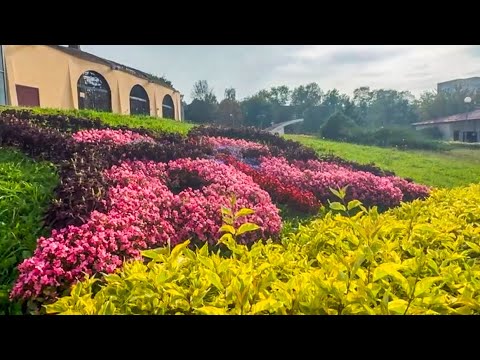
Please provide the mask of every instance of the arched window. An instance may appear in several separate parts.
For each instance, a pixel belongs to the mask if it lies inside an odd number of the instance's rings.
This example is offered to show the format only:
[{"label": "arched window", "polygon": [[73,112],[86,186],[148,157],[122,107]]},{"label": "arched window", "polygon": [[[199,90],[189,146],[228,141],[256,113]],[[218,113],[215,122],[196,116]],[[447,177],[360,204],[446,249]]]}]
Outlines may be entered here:
[{"label": "arched window", "polygon": [[163,118],[166,118],[175,119],[175,113],[174,104],[172,99],[170,95],[165,95],[165,96],[162,103],[162,112]]},{"label": "arched window", "polygon": [[150,108],[149,99],[147,93],[143,87],[139,85],[134,85],[130,93],[130,115],[150,115]]},{"label": "arched window", "polygon": [[78,96],[79,109],[92,109],[94,110],[111,112],[112,109],[111,104],[111,94],[109,86],[104,77],[98,73],[93,71],[85,71],[80,77],[77,84]]}]

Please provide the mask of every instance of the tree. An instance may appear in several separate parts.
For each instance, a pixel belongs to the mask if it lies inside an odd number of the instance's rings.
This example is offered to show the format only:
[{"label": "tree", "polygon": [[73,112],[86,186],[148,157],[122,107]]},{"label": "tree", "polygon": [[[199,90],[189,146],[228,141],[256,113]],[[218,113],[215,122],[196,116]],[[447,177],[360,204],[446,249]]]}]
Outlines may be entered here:
[{"label": "tree", "polygon": [[[455,114],[462,113],[473,110],[474,106],[473,103],[479,104],[480,100],[480,95],[466,89],[457,88],[456,90],[449,92],[442,92],[438,93],[434,91],[427,91],[421,94],[420,98],[416,103],[419,116],[421,120],[429,120],[441,117],[449,116]],[[470,96],[473,100],[471,104],[464,104],[464,98]]]},{"label": "tree", "polygon": [[199,80],[194,84],[191,96],[192,96],[193,100],[185,109],[185,115],[186,119],[190,120],[197,123],[210,123],[214,122],[217,110],[218,104],[216,97],[213,92],[213,89],[210,88],[206,80]]},{"label": "tree", "polygon": [[211,104],[217,103],[217,101],[216,97],[213,92],[213,89],[210,88],[208,84],[207,80],[199,80],[194,84],[191,96],[194,100],[196,99],[202,101],[204,101]]},{"label": "tree", "polygon": [[267,95],[265,91],[261,91],[253,96],[247,98],[241,103],[241,107],[244,118],[244,124],[247,126],[253,126],[261,128],[269,127],[274,118],[273,113],[273,107],[269,100]]},{"label": "tree", "polygon": [[235,96],[236,92],[234,88],[227,88],[225,91],[225,98],[219,103],[216,119],[216,123],[222,125],[234,127],[241,126],[243,122],[243,117],[242,110],[239,103],[236,101]]},{"label": "tree", "polygon": [[225,89],[225,99],[227,99],[232,101],[236,101],[236,90],[233,88],[229,88]]},{"label": "tree", "polygon": [[272,87],[268,92],[268,99],[272,104],[281,105],[287,105],[290,99],[290,94],[291,92],[288,86],[283,85],[283,86]]},{"label": "tree", "polygon": [[314,83],[310,83],[306,85],[301,85],[293,90],[291,96],[291,105],[296,106],[298,110],[299,114],[303,114],[306,109],[313,106],[319,105],[322,99],[323,94],[321,89],[318,84]]},{"label": "tree", "polygon": [[215,104],[209,103],[205,101],[194,99],[185,109],[185,116],[186,120],[201,124],[212,123],[214,122],[215,117],[217,109],[217,105]]}]

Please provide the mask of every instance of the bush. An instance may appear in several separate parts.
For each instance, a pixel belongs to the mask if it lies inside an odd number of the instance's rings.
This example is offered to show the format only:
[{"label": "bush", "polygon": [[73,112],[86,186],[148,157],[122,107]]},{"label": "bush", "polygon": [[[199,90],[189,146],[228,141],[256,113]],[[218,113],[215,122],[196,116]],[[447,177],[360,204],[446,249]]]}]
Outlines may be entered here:
[{"label": "bush", "polygon": [[349,207],[361,209],[353,218],[330,212],[322,219],[315,220],[284,239],[283,245],[258,242],[250,248],[237,244],[230,238],[224,241],[232,253],[230,257],[209,252],[207,246],[193,251],[184,243],[172,249],[163,248],[143,253],[151,260],[147,265],[142,261],[126,262],[121,270],[102,279],[91,278],[74,286],[70,295],[46,307],[48,313],[73,314],[355,314],[480,314],[480,271],[477,259],[480,253],[480,241],[476,224],[480,221],[480,209],[477,203],[480,193],[480,184],[465,188],[435,191],[432,197],[424,201],[418,200],[382,214],[373,209],[368,210],[354,203]]},{"label": "bush", "polygon": [[8,294],[10,287],[17,275],[16,266],[26,258],[30,256],[35,248],[37,237],[46,233],[42,220],[43,214],[53,196],[53,190],[58,182],[58,178],[54,168],[51,164],[33,162],[17,151],[6,149],[0,149],[0,290],[0,315],[14,312],[14,308],[8,303]]},{"label": "bush", "polygon": [[[347,200],[357,199],[369,206],[377,205],[383,209],[398,205],[402,200],[423,197],[430,192],[428,188],[422,185],[415,185],[409,186],[393,177],[379,177],[367,172],[351,170],[347,167],[343,167],[336,164],[311,160],[307,162],[298,161],[290,163],[282,158],[262,158],[260,165],[261,172],[273,175],[283,183],[296,186],[302,190],[312,192],[320,202],[325,203],[332,198],[331,188],[335,189],[347,187]],[[402,189],[406,191],[405,199]]]},{"label": "bush", "polygon": [[409,128],[403,127],[383,127],[375,130],[367,129],[362,129],[357,127],[353,127],[343,132],[344,136],[343,138],[336,137],[345,141],[366,145],[371,145],[383,147],[395,147],[401,149],[412,149],[435,150],[446,150],[448,147],[439,142],[432,139],[433,134],[426,135]]},{"label": "bush", "polygon": [[351,132],[356,126],[353,120],[341,112],[336,112],[330,116],[320,129],[320,132],[322,136],[328,139],[337,140],[347,140],[351,138]]}]

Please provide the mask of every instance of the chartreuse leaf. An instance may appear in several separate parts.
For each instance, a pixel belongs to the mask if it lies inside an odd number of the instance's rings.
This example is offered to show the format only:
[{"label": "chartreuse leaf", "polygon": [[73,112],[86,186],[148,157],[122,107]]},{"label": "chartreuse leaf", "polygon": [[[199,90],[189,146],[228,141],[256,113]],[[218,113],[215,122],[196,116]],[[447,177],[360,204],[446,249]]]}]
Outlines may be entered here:
[{"label": "chartreuse leaf", "polygon": [[342,204],[338,202],[331,202],[329,205],[330,209],[338,211],[346,211],[346,207]]},{"label": "chartreuse leaf", "polygon": [[259,229],[261,228],[257,225],[252,223],[243,223],[239,228],[236,233],[237,236],[239,236],[247,232],[251,232]]},{"label": "chartreuse leaf", "polygon": [[388,304],[388,310],[390,313],[399,315],[400,314],[404,314],[407,308],[408,304],[408,302],[404,300],[400,299],[398,299],[396,300],[390,301]]},{"label": "chartreuse leaf", "polygon": [[243,208],[239,210],[239,211],[235,213],[235,217],[238,218],[249,215],[254,214],[255,212],[254,210],[246,208]]},{"label": "chartreuse leaf", "polygon": [[387,276],[390,276],[398,282],[402,287],[406,293],[410,293],[410,286],[407,280],[398,270],[402,267],[400,264],[392,263],[384,263],[375,268],[373,275],[373,281],[375,282]]},{"label": "chartreuse leaf", "polygon": [[351,210],[358,207],[362,204],[359,200],[353,200],[349,202],[348,201],[347,208],[349,210]]},{"label": "chartreuse leaf", "polygon": [[417,282],[415,287],[414,296],[417,297],[425,294],[429,292],[430,288],[432,287],[434,283],[442,280],[444,278],[440,277],[426,277],[428,278],[424,278]]},{"label": "chartreuse leaf", "polygon": [[234,227],[230,225],[225,224],[220,227],[219,232],[223,232],[231,234],[235,234],[236,232],[235,228]]},{"label": "chartreuse leaf", "polygon": [[211,306],[205,306],[195,310],[195,311],[197,314],[206,315],[226,315],[227,313],[228,312],[224,309]]}]

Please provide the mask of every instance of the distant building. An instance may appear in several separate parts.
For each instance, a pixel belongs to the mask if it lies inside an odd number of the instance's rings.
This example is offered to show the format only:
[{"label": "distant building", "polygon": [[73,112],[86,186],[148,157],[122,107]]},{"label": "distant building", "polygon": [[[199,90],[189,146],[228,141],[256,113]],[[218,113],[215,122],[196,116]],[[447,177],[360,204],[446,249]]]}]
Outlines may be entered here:
[{"label": "distant building", "polygon": [[478,109],[467,113],[457,114],[446,117],[431,120],[422,122],[413,123],[412,126],[417,130],[437,127],[443,135],[443,139],[448,141],[475,142],[479,142],[480,122],[480,109]]},{"label": "distant building", "polygon": [[141,71],[94,55],[81,50],[79,45],[62,46],[58,45],[2,45],[0,55],[0,104],[7,104],[17,106],[35,106],[66,109],[90,109],[124,114],[147,115],[182,120],[181,94],[166,80]]},{"label": "distant building", "polygon": [[465,79],[457,79],[439,83],[437,85],[437,92],[452,92],[458,89],[467,90],[472,93],[476,93],[480,91],[480,77],[473,77]]}]

